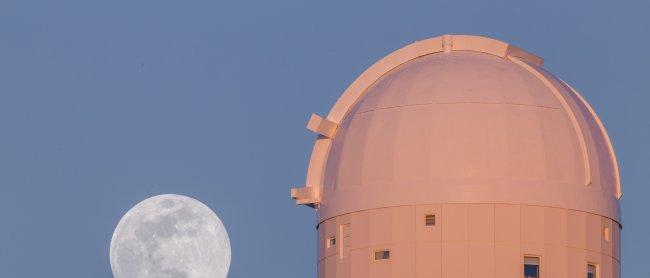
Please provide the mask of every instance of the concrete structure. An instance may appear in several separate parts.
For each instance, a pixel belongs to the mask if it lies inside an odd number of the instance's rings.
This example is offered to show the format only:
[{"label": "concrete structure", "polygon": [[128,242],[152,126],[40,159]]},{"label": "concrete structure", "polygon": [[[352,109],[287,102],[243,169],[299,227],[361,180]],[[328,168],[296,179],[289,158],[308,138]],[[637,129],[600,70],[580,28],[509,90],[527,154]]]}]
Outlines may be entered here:
[{"label": "concrete structure", "polygon": [[313,115],[307,127],[318,134],[309,165],[305,187],[291,190],[292,197],[300,204],[316,208],[318,213],[318,278],[371,277],[437,277],[452,278],[475,277],[511,278],[520,277],[569,278],[585,277],[614,278],[620,277],[620,214],[618,201],[622,195],[616,158],[606,131],[591,107],[574,89],[542,68],[543,59],[506,43],[483,37],[458,35],[447,35],[414,43],[396,51],[374,64],[347,88],[326,118]]}]

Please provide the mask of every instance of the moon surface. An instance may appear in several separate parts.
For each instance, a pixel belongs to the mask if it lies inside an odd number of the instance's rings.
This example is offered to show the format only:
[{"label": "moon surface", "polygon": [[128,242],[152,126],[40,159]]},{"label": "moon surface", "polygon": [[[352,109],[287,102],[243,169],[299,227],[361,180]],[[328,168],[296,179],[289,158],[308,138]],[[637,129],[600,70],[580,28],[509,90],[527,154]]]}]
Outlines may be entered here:
[{"label": "moon surface", "polygon": [[168,278],[221,278],[227,276],[231,259],[231,248],[227,232],[223,224],[214,212],[204,204],[192,198],[186,196],[170,194],[153,196],[141,202],[127,212],[122,218],[114,231],[110,247],[110,262],[113,273],[116,278],[138,278],[145,277]]}]

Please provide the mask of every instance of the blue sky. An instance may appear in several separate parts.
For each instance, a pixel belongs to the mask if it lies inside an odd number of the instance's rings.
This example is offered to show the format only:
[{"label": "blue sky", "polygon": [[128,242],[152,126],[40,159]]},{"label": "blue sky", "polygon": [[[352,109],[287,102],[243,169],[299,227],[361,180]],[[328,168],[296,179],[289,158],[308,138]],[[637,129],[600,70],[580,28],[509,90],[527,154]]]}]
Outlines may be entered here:
[{"label": "blue sky", "polygon": [[650,59],[650,1],[385,1],[78,1],[68,0],[50,1],[4,0],[0,2],[0,228],[0,275],[4,277],[111,277],[108,253],[111,234],[120,217],[140,200],[161,193],[189,194],[215,209],[230,232],[233,254],[230,277],[315,277],[315,214],[310,208],[296,207],[288,197],[289,189],[303,183],[314,135],[303,128],[312,111],[324,116],[346,86],[377,59],[413,41],[446,33],[479,34],[510,42],[546,58],[545,67],[581,91],[605,122],[617,152],[623,178],[623,273],[625,277],[650,277],[646,259],[650,248],[647,197],[650,193],[647,181],[650,133],[647,84]]}]

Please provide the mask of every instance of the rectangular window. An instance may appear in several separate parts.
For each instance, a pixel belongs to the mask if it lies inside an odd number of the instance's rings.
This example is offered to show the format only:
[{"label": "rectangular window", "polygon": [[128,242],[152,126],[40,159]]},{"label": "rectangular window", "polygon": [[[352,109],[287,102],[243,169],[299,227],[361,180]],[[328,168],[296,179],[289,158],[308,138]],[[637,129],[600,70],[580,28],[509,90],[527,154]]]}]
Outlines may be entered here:
[{"label": "rectangular window", "polygon": [[329,248],[335,245],[336,245],[336,237],[330,237],[328,238],[327,239],[327,248]]},{"label": "rectangular window", "polygon": [[539,257],[524,257],[524,278],[539,278],[540,268],[540,261]]},{"label": "rectangular window", "polygon": [[386,260],[390,258],[390,251],[388,250],[378,250],[380,251],[375,251],[374,258],[376,260]]},{"label": "rectangular window", "polygon": [[425,226],[435,226],[436,221],[435,215],[426,215],[425,218]]},{"label": "rectangular window", "polygon": [[595,264],[588,264],[587,267],[587,278],[597,278],[597,268]]}]

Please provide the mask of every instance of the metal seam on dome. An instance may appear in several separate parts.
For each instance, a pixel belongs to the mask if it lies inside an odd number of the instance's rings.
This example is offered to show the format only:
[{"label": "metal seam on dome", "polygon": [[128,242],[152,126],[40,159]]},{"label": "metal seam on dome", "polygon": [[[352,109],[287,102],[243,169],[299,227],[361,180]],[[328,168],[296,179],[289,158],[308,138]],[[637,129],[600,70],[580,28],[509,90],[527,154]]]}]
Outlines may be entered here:
[{"label": "metal seam on dome", "polygon": [[548,87],[563,107],[569,117],[572,124],[577,135],[582,154],[583,154],[583,160],[585,176],[584,185],[591,185],[591,172],[588,153],[583,132],[572,109],[556,87],[551,83],[547,77],[543,75],[540,71],[521,60],[517,57],[509,56],[508,59],[528,71],[540,80],[547,87]]},{"label": "metal seam on dome", "polygon": [[622,188],[620,178],[620,173],[618,164],[615,152],[609,136],[607,132],[604,125],[595,111],[579,92],[570,85],[563,80],[558,78],[561,82],[571,90],[578,98],[587,109],[590,113],[599,127],[601,133],[605,140],[608,147],[608,151],[610,152],[610,160],[614,167],[615,174],[615,178],[616,196],[619,200],[622,196]]},{"label": "metal seam on dome", "polygon": [[509,57],[514,56],[538,65],[543,64],[543,59],[533,54],[527,52],[513,45],[487,37],[466,35],[444,35],[441,36],[415,42],[391,53],[375,63],[367,69],[356,79],[352,83],[343,93],[334,105],[327,117],[327,119],[339,124],[349,111],[374,83],[389,72],[403,64],[423,56],[443,52],[443,37],[448,36],[452,41],[452,51],[469,51],[493,55],[505,59]]},{"label": "metal seam on dome", "polygon": [[437,105],[447,105],[468,104],[472,104],[495,105],[508,105],[517,106],[532,107],[544,109],[549,109],[558,110],[561,108],[539,105],[522,104],[512,103],[485,102],[432,102],[428,103],[412,104],[405,105],[391,106],[372,109],[354,113],[354,115],[359,115],[364,114],[370,112],[385,110],[395,109],[399,108],[420,106]]}]

